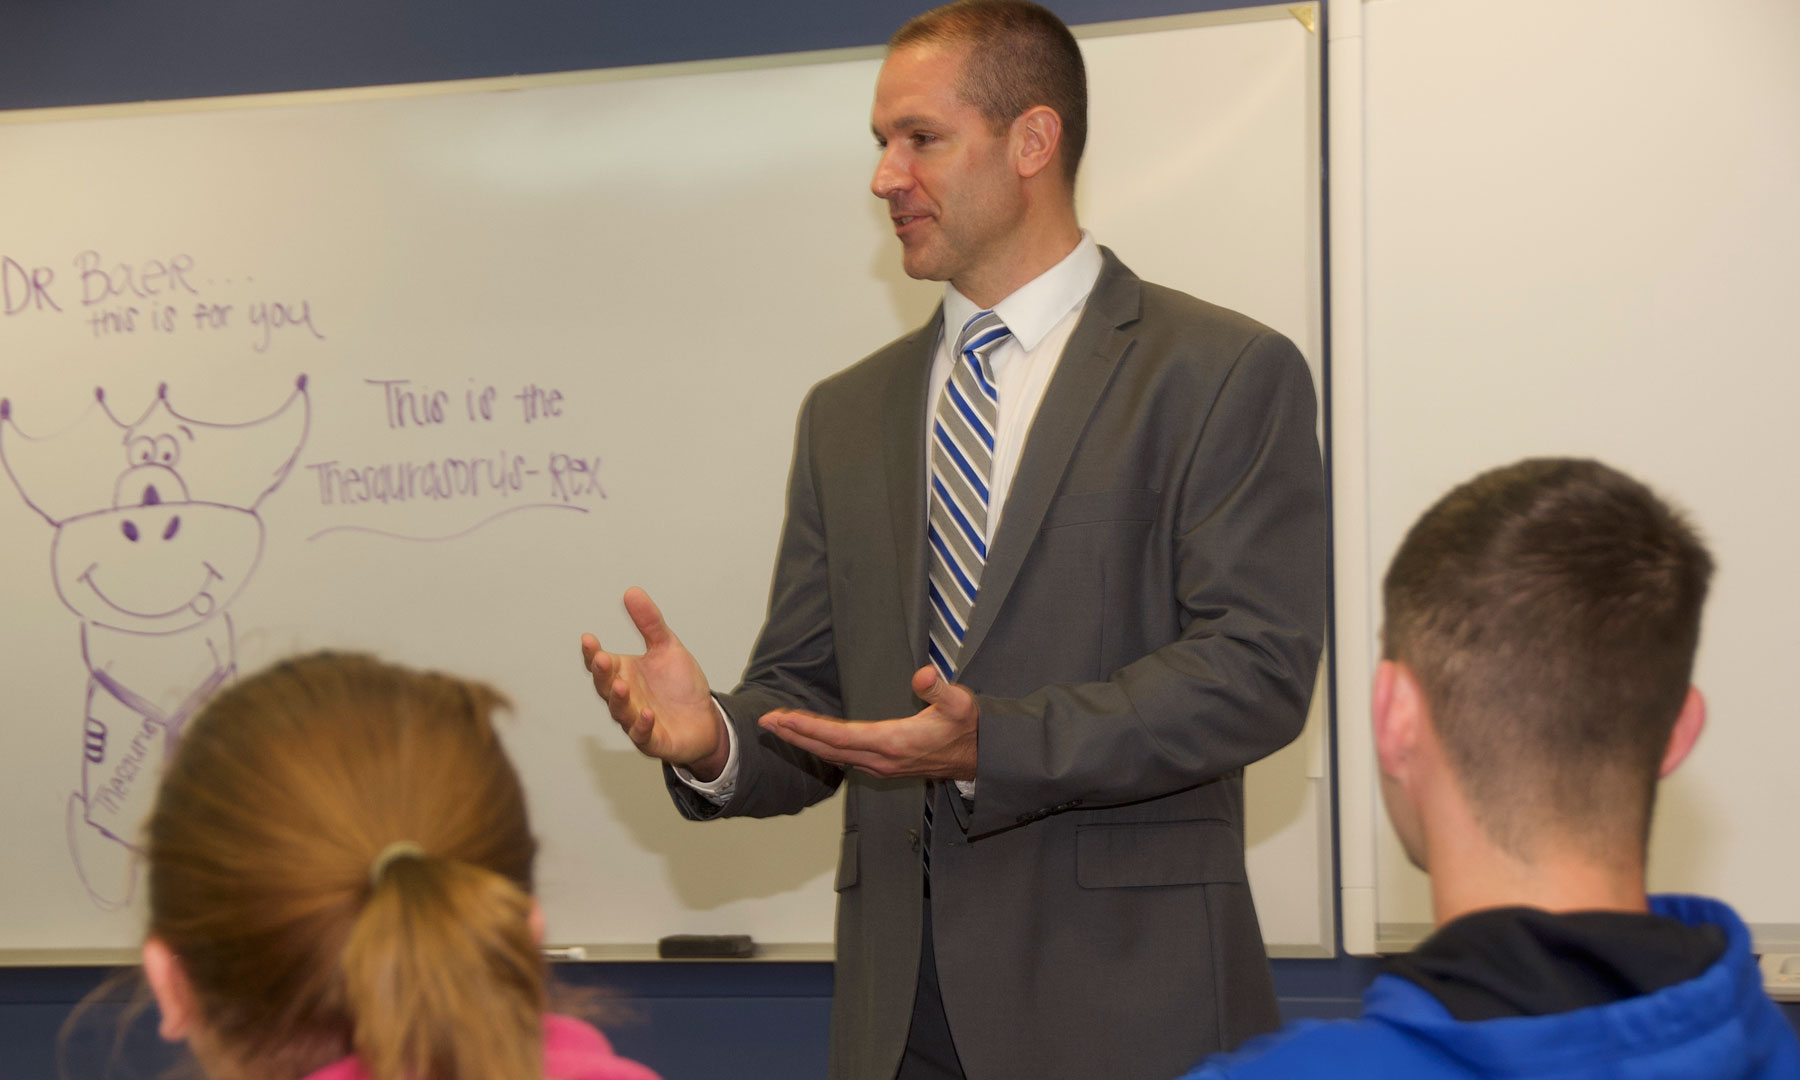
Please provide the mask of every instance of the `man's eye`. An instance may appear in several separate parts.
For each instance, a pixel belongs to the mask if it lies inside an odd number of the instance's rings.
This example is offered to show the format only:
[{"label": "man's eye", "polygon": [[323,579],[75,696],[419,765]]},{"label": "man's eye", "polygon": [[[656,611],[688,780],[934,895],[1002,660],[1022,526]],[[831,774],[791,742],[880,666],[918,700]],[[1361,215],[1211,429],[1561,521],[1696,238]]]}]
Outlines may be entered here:
[{"label": "man's eye", "polygon": [[915,146],[920,146],[927,145],[938,140],[935,135],[927,133],[915,133],[909,137]]}]

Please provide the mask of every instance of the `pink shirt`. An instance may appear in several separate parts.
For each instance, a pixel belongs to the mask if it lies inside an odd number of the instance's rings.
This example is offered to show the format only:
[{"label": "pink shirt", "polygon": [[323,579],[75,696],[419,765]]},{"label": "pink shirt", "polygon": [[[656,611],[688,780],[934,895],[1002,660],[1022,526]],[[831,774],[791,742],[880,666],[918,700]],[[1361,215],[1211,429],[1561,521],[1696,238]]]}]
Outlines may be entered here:
[{"label": "pink shirt", "polygon": [[[648,1067],[615,1055],[605,1037],[597,1030],[583,1022],[566,1016],[547,1014],[544,1019],[544,1059],[546,1080],[659,1080]],[[369,1080],[369,1075],[358,1059],[352,1055],[311,1074],[304,1080]]]}]

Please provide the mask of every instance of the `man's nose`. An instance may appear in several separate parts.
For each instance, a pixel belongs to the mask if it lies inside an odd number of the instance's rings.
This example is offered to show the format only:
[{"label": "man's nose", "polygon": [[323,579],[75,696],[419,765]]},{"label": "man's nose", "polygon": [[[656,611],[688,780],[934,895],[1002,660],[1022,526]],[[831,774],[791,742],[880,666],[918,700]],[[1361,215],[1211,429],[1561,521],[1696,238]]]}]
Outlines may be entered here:
[{"label": "man's nose", "polygon": [[882,152],[875,168],[870,187],[873,194],[878,198],[889,199],[895,194],[906,190],[910,185],[910,176],[894,159],[894,149],[890,147]]}]

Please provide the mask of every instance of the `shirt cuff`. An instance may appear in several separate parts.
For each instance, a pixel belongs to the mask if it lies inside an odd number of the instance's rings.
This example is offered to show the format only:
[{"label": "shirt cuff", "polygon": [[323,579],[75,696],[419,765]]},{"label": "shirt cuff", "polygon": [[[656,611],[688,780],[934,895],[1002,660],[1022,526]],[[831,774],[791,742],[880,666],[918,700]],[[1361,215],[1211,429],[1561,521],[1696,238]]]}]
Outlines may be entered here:
[{"label": "shirt cuff", "polygon": [[714,699],[715,710],[727,733],[728,747],[728,758],[719,776],[711,782],[698,781],[686,767],[674,765],[673,770],[680,781],[699,793],[716,806],[724,806],[734,795],[739,766],[738,743],[734,727],[718,701]]},{"label": "shirt cuff", "polygon": [[972,802],[975,796],[976,784],[976,780],[955,780],[954,784],[964,799]]}]

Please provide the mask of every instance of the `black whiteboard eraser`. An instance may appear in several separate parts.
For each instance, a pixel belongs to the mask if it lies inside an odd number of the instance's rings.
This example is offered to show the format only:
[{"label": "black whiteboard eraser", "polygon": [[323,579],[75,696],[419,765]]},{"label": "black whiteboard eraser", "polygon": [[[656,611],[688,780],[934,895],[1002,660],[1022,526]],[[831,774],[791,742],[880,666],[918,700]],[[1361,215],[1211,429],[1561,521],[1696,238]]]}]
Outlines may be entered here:
[{"label": "black whiteboard eraser", "polygon": [[749,958],[754,954],[755,946],[751,935],[697,935],[680,934],[662,937],[658,943],[658,956],[663,959],[734,959]]}]

